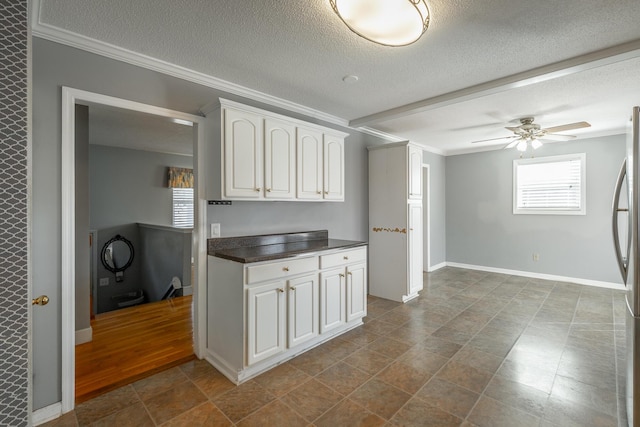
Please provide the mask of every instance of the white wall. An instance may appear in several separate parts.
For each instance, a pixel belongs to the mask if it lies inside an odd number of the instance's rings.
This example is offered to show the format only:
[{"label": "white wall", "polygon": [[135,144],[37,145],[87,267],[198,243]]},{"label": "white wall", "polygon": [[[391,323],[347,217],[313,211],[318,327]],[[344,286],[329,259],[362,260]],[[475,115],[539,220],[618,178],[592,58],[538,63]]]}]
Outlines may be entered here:
[{"label": "white wall", "polygon": [[[562,215],[512,215],[512,162],[520,156],[516,150],[503,150],[446,157],[446,258],[451,262],[616,283],[621,281],[614,255],[611,233],[611,207],[614,184],[625,154],[625,136],[620,136],[586,139],[573,142],[546,144],[535,152],[537,157],[586,152],[586,206],[587,212],[585,216]],[[533,253],[539,253],[539,262],[533,262]]]}]

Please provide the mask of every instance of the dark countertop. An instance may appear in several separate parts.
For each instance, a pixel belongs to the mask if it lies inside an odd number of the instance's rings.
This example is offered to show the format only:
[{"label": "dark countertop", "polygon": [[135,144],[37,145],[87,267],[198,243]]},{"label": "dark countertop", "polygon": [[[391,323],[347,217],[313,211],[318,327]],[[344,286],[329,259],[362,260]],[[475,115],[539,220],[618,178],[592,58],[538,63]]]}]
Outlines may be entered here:
[{"label": "dark countertop", "polygon": [[320,251],[366,246],[366,242],[332,239],[327,238],[328,233],[324,230],[317,232],[291,233],[276,235],[249,236],[208,239],[208,255],[243,263],[249,263],[295,257]]}]

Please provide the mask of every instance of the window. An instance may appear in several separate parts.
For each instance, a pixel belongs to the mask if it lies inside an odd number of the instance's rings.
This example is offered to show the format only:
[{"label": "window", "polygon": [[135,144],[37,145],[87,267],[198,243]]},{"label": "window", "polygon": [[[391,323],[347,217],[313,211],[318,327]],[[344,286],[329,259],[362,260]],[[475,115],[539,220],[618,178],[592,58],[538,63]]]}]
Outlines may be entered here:
[{"label": "window", "polygon": [[586,214],[585,199],[586,190],[585,175],[586,154],[582,153],[539,158],[514,160],[513,167],[513,214],[558,214],[581,215]]},{"label": "window", "polygon": [[173,205],[172,214],[172,223],[174,227],[193,228],[194,216],[194,197],[193,188],[172,188],[172,200],[173,198],[172,207]]}]

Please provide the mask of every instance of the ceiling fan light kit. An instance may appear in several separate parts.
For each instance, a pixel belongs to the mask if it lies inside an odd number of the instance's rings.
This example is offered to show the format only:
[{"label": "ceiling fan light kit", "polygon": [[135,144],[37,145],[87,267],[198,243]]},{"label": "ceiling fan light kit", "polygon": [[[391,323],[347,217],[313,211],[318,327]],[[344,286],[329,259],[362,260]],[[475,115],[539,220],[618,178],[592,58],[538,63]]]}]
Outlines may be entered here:
[{"label": "ceiling fan light kit", "polygon": [[368,40],[382,45],[395,47],[408,45],[417,41],[427,29],[430,21],[430,14],[425,0],[329,0],[334,11],[351,31]]}]

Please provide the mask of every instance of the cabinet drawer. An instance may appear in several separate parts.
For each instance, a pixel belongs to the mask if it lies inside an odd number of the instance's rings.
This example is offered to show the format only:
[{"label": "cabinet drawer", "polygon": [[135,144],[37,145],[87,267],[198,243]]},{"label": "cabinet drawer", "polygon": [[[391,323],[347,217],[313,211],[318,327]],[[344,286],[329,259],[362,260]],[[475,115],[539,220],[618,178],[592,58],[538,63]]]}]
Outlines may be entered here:
[{"label": "cabinet drawer", "polygon": [[294,259],[263,264],[255,266],[250,266],[246,268],[246,284],[254,283],[279,278],[284,278],[307,272],[318,270],[318,257],[308,257],[310,258]]},{"label": "cabinet drawer", "polygon": [[366,261],[366,247],[362,247],[356,249],[346,250],[331,254],[325,255],[320,256],[320,268],[324,269],[346,264],[356,262]]}]

